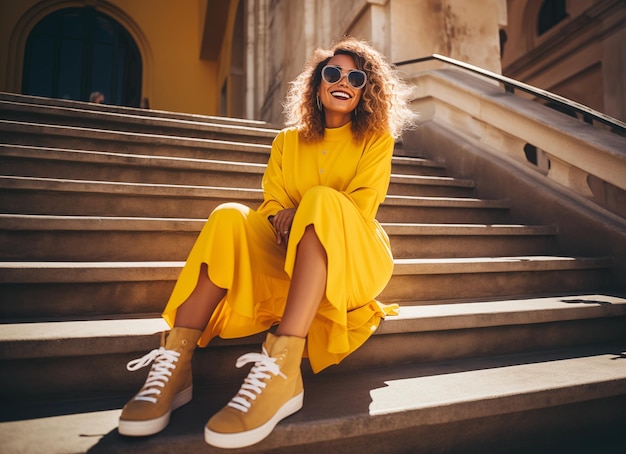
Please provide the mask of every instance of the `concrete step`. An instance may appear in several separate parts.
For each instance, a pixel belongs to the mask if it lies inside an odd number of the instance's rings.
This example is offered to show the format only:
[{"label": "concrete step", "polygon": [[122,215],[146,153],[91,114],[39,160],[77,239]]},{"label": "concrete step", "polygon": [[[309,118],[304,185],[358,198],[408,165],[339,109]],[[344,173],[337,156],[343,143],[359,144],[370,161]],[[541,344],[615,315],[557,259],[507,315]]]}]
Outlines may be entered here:
[{"label": "concrete step", "polygon": [[472,180],[441,176],[405,175],[392,173],[388,193],[393,194],[415,196],[446,197],[472,197],[474,193],[475,184]]},{"label": "concrete step", "polygon": [[[71,316],[76,317],[121,314],[142,314],[159,312],[167,300],[184,262],[0,262],[0,318],[25,320],[31,317]],[[433,259],[396,259],[393,277],[379,298],[384,302],[420,301],[427,304],[441,300],[502,297],[520,295],[534,295],[561,292],[582,292],[606,289],[612,260],[608,258],[584,258],[549,256],[526,256],[522,257],[493,257]]]},{"label": "concrete step", "polygon": [[266,168],[266,164],[208,159],[132,154],[9,145],[0,145],[0,163],[3,175],[113,182],[148,183],[199,185],[230,187],[260,188],[263,174]]},{"label": "concrete step", "polygon": [[395,259],[394,275],[391,282],[379,297],[384,301],[402,302],[413,299],[425,302],[445,299],[457,299],[541,294],[568,291],[574,292],[599,290],[607,288],[612,258],[585,258],[558,256],[521,256],[519,257],[488,257],[421,259]]},{"label": "concrete step", "polygon": [[14,121],[98,129],[102,130],[144,133],[158,132],[165,135],[255,143],[271,144],[279,129],[272,129],[260,124],[249,125],[238,123],[232,124],[214,121],[214,117],[205,118],[200,121],[193,119],[183,119],[149,116],[144,111],[129,113],[124,113],[90,109],[90,106],[66,107],[55,105],[45,105],[4,100],[0,100],[0,119]]},{"label": "concrete step", "polygon": [[[144,218],[0,214],[0,260],[11,261],[19,260],[38,261],[156,261],[185,259],[206,219]],[[426,258],[449,257],[508,256],[553,253],[556,229],[551,226],[500,225],[416,224],[388,223],[383,225],[391,240],[393,255],[398,258],[415,257]]]},{"label": "concrete step", "polygon": [[0,210],[5,213],[90,215],[97,216],[145,216],[206,218],[217,205],[224,202],[236,200],[255,207],[262,201],[262,193],[261,189],[183,185],[74,180],[62,179],[0,176]]},{"label": "concrete step", "polygon": [[[200,185],[260,188],[266,164],[193,158],[187,158],[90,151],[0,144],[0,166],[3,175],[105,181]],[[428,162],[418,159],[409,159],[411,174],[393,173],[391,179],[390,192],[402,195],[468,197],[473,193],[474,183],[470,180],[439,176],[426,176],[414,174]],[[395,170],[407,170],[407,159],[399,157],[393,159],[392,165]]]},{"label": "concrete step", "polygon": [[496,225],[472,224],[439,224],[383,223],[384,227],[391,240],[394,257],[401,258],[412,257],[416,258],[477,257],[517,256],[555,253],[554,237],[558,231],[552,226],[508,225],[504,224]]},{"label": "concrete step", "polygon": [[[105,216],[118,216],[206,218],[220,202],[237,201],[255,208],[262,202],[262,191],[258,189],[247,189],[224,187],[95,181],[26,177],[0,176],[0,213]],[[485,200],[469,198],[399,196],[389,196],[379,210],[378,217],[382,222],[401,222],[452,223],[456,222],[475,223],[501,223],[505,221],[509,202],[502,200]]]},{"label": "concrete step", "polygon": [[85,102],[55,98],[50,98],[4,92],[0,92],[0,101],[24,104],[28,104],[32,106],[47,106],[55,108],[61,108],[74,109],[84,111],[105,113],[109,114],[114,113],[126,116],[151,117],[151,118],[172,119],[195,122],[201,122],[213,124],[222,124],[234,126],[256,127],[260,128],[279,129],[283,127],[279,125],[273,125],[263,121],[219,116],[212,116],[148,109],[119,106],[104,104],[97,104]]},{"label": "concrete step", "polygon": [[[392,172],[403,175],[424,176],[447,176],[445,162],[419,157],[402,155],[403,151],[396,148],[392,163]],[[466,182],[462,184],[467,184]]]},{"label": "concrete step", "polygon": [[[90,128],[20,122],[0,120],[0,133],[4,144],[17,145],[28,147],[52,148],[130,154],[138,154],[186,158],[209,159],[266,164],[269,157],[271,145],[246,142],[169,135],[160,133],[140,133],[121,131],[102,130]],[[445,163],[434,160],[410,156],[399,156],[393,168],[403,174],[414,174],[417,168],[420,175],[445,176]]]},{"label": "concrete step", "polygon": [[[217,340],[194,356],[195,401],[175,413],[173,423],[163,434],[144,440],[123,440],[115,430],[120,407],[139,388],[147,372],[127,374],[124,364],[154,348],[165,325],[158,315],[171,291],[186,254],[209,212],[220,202],[236,200],[254,207],[262,200],[258,182],[278,127],[259,122],[115,107],[0,93],[0,135],[4,144],[0,149],[0,252],[0,319],[0,436],[3,452],[187,452],[197,449],[214,452],[202,442],[202,424],[234,394],[246,372],[232,367],[239,355],[258,350],[262,335],[236,340]],[[369,342],[342,363],[314,377],[305,361],[306,408],[279,425],[270,438],[245,452],[450,452],[463,446],[463,452],[547,452],[608,449],[625,452],[626,384],[626,298],[608,288],[612,259],[559,256],[552,227],[507,225],[508,201],[473,199],[474,182],[447,177],[445,163],[426,159],[397,144],[390,194],[380,211],[397,256],[393,279],[379,299],[402,304],[398,316],[387,318]]]},{"label": "concrete step", "polygon": [[[622,342],[587,347],[433,363],[415,363],[361,371],[357,374],[322,374],[305,377],[305,402],[302,410],[281,422],[267,439],[252,447],[234,452],[284,452],[317,453],[322,447],[329,452],[459,452],[458,447],[463,445],[463,452],[591,452],[616,453],[626,445],[622,424],[626,416],[626,367],[625,354],[626,344]],[[236,381],[208,386],[196,381],[194,401],[174,413],[167,429],[157,436],[135,439],[120,437],[116,429],[121,407],[132,394],[111,396],[101,390],[99,399],[38,404],[29,408],[28,401],[4,407],[6,413],[0,427],[4,452],[48,453],[53,452],[223,452],[205,445],[202,425],[236,393],[240,383]]]},{"label": "concrete step", "polygon": [[[626,340],[626,299],[604,294],[574,294],[557,296],[421,306],[416,304],[401,307],[398,316],[386,317],[373,338],[338,366],[329,369],[326,373],[344,373],[410,363],[419,363],[579,346],[591,343],[621,341]],[[128,361],[158,347],[161,332],[169,329],[162,318],[137,319],[94,319],[0,324],[0,356],[2,363],[3,400],[12,401],[12,396],[47,399],[66,394],[93,397],[99,391],[133,391],[146,378],[127,373],[123,366]],[[260,334],[242,339],[214,340],[209,347],[198,352],[200,358],[211,357],[210,366],[200,359],[194,373],[197,381],[205,383],[222,383],[238,379],[231,367],[238,355],[257,349],[265,335]],[[89,371],[77,372],[89,363]],[[44,384],[38,378],[43,376],[47,377]]]},{"label": "concrete step", "polygon": [[84,128],[0,120],[0,134],[3,138],[3,143],[9,144],[69,149],[112,152],[208,159],[227,160],[242,162],[267,163],[271,145],[188,137],[178,137],[169,135],[100,130],[91,128]]}]

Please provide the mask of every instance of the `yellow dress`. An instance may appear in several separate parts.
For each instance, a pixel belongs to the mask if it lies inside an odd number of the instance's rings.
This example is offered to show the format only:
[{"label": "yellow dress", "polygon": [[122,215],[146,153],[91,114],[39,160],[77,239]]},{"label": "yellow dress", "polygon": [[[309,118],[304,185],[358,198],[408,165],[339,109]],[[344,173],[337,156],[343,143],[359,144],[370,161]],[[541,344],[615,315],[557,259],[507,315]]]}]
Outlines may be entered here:
[{"label": "yellow dress", "polygon": [[[375,299],[391,278],[393,263],[388,237],[375,218],[379,204],[383,202],[389,185],[394,140],[389,133],[370,137],[357,144],[353,140],[350,123],[340,128],[326,129],[323,141],[316,143],[300,142],[297,130],[292,127],[281,131],[273,141],[271,153],[263,180],[264,201],[256,211],[238,203],[225,203],[215,209],[204,226],[191,251],[163,314],[166,321],[173,326],[177,309],[188,297],[196,285],[202,262],[207,264],[209,277],[217,286],[227,289],[227,294],[217,307],[198,343],[203,347],[214,337],[237,338],[259,333],[280,322],[283,313],[298,244],[307,226],[312,224],[327,254],[328,264],[326,292],[308,333],[306,353],[314,373],[339,362],[365,342],[378,326],[381,318],[394,311],[391,307],[380,305]],[[274,229],[267,218],[283,209],[297,207],[287,246],[277,245]]]}]

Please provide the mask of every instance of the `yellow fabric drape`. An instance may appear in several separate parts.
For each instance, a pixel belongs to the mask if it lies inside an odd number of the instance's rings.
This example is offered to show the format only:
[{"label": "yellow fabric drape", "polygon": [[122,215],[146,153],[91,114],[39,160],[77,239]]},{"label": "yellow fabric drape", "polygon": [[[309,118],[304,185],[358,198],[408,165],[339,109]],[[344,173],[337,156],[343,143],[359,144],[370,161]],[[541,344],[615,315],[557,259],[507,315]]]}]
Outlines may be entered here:
[{"label": "yellow fabric drape", "polygon": [[[318,143],[300,142],[297,130],[292,128],[281,131],[274,141],[263,181],[264,201],[256,211],[237,203],[223,204],[212,213],[194,245],[163,314],[168,324],[173,325],[177,308],[185,301],[195,287],[202,263],[207,263],[210,279],[218,286],[228,289],[227,294],[214,313],[199,342],[202,347],[213,337],[233,338],[247,336],[266,330],[281,319],[293,269],[297,246],[307,226],[312,224],[326,251],[328,259],[328,273],[325,297],[321,303],[308,333],[306,353],[315,372],[338,363],[362,344],[377,328],[381,318],[393,312],[393,307],[380,305],[375,299],[389,281],[394,267],[388,237],[375,218],[379,204],[384,200],[389,183],[394,142],[389,134],[371,137],[355,144],[349,124],[340,128],[326,130],[324,140]],[[276,244],[274,231],[267,217],[283,209],[297,207],[287,247]]]}]

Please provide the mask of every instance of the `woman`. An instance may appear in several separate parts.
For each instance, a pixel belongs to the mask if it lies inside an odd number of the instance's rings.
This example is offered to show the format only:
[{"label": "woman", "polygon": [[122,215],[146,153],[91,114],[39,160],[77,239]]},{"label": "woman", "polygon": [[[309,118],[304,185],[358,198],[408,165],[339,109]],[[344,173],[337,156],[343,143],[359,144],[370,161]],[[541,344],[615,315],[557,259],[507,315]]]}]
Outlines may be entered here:
[{"label": "woman", "polygon": [[271,433],[277,422],[302,408],[303,388],[300,366],[303,355],[308,356],[314,373],[339,362],[366,341],[389,310],[374,300],[391,278],[393,263],[388,237],[375,219],[379,204],[383,202],[389,183],[394,140],[415,116],[408,107],[408,90],[380,54],[366,43],[347,37],[329,51],[317,50],[299,77],[292,83],[285,109],[290,127],[280,132],[274,141],[263,181],[264,201],[256,211],[235,202],[218,206],[209,218],[192,249],[162,316],[172,327],[164,346],[127,365],[132,371],[154,362],[143,389],[123,408],[118,430],[125,435],[151,435],[167,426],[171,411],[192,400],[191,356],[196,345],[205,346],[213,337],[234,338],[260,333],[277,324],[275,333],[268,333],[261,352],[241,356],[236,367],[255,363],[237,394],[205,427],[205,441],[218,447],[237,448],[257,443]]}]

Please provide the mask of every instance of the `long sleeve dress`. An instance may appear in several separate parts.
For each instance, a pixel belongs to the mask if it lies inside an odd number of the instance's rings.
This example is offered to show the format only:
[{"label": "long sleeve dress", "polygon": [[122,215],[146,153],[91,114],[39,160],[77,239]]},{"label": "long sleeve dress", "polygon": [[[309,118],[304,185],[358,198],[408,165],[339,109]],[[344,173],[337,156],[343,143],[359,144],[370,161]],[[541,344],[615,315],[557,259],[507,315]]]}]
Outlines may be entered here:
[{"label": "long sleeve dress", "polygon": [[[204,226],[191,251],[163,313],[165,320],[173,327],[177,309],[188,297],[196,286],[201,264],[207,264],[209,277],[215,285],[227,289],[227,293],[214,312],[199,342],[204,347],[213,337],[238,338],[261,332],[280,322],[284,309],[298,245],[307,226],[312,224],[327,254],[328,268],[325,293],[308,333],[306,352],[314,373],[338,363],[365,342],[378,326],[381,318],[393,312],[393,308],[379,304],[375,299],[391,278],[393,262],[388,236],[375,218],[379,206],[384,200],[389,184],[394,140],[390,134],[369,136],[358,144],[353,140],[350,123],[339,128],[326,129],[323,141],[310,143],[301,140],[295,127],[280,132],[274,140],[263,182],[264,201],[256,211],[239,203],[225,203],[215,209]],[[287,208],[297,208],[286,246],[276,244],[276,234],[267,217]]]}]

